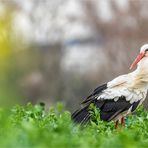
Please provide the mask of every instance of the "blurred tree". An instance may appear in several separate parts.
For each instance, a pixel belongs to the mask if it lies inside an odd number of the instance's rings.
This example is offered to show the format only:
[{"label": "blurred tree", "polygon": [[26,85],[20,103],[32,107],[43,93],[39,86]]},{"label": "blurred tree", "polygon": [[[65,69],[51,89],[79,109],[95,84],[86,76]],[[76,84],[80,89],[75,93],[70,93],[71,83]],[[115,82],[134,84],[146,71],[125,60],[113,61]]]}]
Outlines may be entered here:
[{"label": "blurred tree", "polygon": [[[148,32],[147,30],[148,20],[147,10],[148,6],[148,2],[135,0],[136,1],[127,1],[126,6],[120,8],[118,0],[92,0],[94,1],[86,0],[77,0],[77,2],[82,4],[82,10],[84,15],[72,17],[66,17],[66,15],[61,16],[66,4],[66,0],[45,1],[39,0],[31,0],[25,1],[14,0],[10,1],[3,1],[8,8],[5,14],[0,16],[0,93],[0,103],[5,99],[6,101],[11,98],[18,98],[21,94],[20,100],[35,102],[39,100],[44,100],[51,104],[57,101],[65,101],[68,107],[72,109],[75,108],[76,101],[79,102],[83,98],[88,95],[91,90],[96,87],[99,83],[103,83],[110,80],[116,76],[125,73],[129,71],[128,68],[134,57],[138,53],[138,49],[143,43],[147,42]],[[102,52],[105,58],[102,62],[98,61],[99,67],[96,63],[96,67],[92,68],[90,63],[88,66],[88,71],[83,73],[84,74],[79,73],[75,67],[69,71],[64,70],[61,65],[65,53],[64,44],[65,40],[64,35],[64,30],[67,30],[66,34],[70,34],[68,30],[75,30],[77,27],[73,29],[66,26],[72,26],[71,24],[79,25],[81,21],[83,26],[87,25],[89,29],[93,31],[93,36],[101,36],[101,49],[99,46],[98,50],[94,50],[94,55],[98,55]],[[30,42],[30,47],[25,47],[21,45],[20,36],[17,37],[13,34],[12,27],[13,14],[14,10],[17,14],[20,13],[25,14],[31,25]],[[106,2],[108,7],[109,13],[102,13],[102,2]],[[111,17],[107,20],[105,19],[109,16]],[[91,62],[93,62],[93,54]],[[14,104],[16,102],[11,99]]]},{"label": "blurred tree", "polygon": [[[100,3],[96,0],[92,1],[86,0],[87,1],[82,1],[82,4],[85,11],[87,15],[86,15],[90,22],[90,26],[95,30],[95,32],[101,33],[104,38],[105,41],[103,47],[106,56],[104,68],[103,68],[100,73],[100,69],[97,70],[99,71],[93,75],[98,75],[98,79],[105,81],[105,80],[109,80],[120,74],[123,74],[129,72],[129,68],[130,64],[139,51],[137,49],[141,47],[141,45],[142,45],[148,42],[147,37],[148,39],[148,28],[147,30],[148,22],[148,16],[147,12],[148,6],[148,1],[137,1],[139,0],[131,1],[126,1],[126,5],[122,5],[122,8],[120,7],[118,2],[115,0],[106,1],[108,8],[109,12],[107,14],[107,12],[102,14],[100,8],[99,10],[97,9],[101,7],[101,3]],[[111,15],[110,19],[106,20],[105,19],[106,15],[109,15],[110,13]],[[146,101],[146,104],[148,104],[148,101]],[[95,4],[97,3],[98,5]]]},{"label": "blurred tree", "polygon": [[0,104],[3,105],[10,105],[16,103],[19,99],[19,87],[18,89],[17,84],[19,69],[17,69],[17,67],[15,53],[16,55],[15,50],[17,47],[13,39],[13,31],[12,26],[13,14],[11,9],[7,8],[5,8],[5,10],[3,12],[0,16]]}]

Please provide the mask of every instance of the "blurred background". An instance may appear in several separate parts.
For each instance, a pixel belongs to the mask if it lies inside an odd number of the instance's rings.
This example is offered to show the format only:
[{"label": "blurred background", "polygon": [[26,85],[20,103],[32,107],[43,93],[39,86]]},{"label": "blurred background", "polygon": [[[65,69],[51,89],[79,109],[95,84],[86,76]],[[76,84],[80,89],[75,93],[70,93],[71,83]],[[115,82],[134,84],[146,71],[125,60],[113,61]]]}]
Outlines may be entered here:
[{"label": "blurred background", "polygon": [[[148,43],[148,1],[144,0],[75,0],[0,0],[0,106],[10,106],[16,104],[24,104],[28,102],[36,103],[41,101],[46,103],[50,106],[58,102],[64,102],[68,110],[74,110],[83,99],[90,94],[95,87],[108,81],[121,74],[129,73],[129,67],[131,63],[137,55],[142,44]],[[146,107],[147,102],[145,102]]]}]

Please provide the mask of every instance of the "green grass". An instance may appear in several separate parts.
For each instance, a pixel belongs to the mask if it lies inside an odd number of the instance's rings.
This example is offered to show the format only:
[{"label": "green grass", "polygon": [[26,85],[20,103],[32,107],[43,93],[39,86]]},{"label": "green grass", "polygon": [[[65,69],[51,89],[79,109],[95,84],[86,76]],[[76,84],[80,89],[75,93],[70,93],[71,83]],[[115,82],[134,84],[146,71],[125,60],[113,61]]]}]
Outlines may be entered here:
[{"label": "green grass", "polygon": [[94,148],[92,147],[100,148],[98,147],[105,148],[118,148],[122,147],[129,148],[133,148],[138,147],[136,148],[148,147],[148,112],[143,109],[143,107],[139,108],[135,115],[129,116],[126,120],[126,124],[125,128],[115,130],[114,126],[115,126],[114,122],[107,123],[101,121],[98,117],[98,111],[94,108],[92,114],[94,114],[94,117],[91,122],[87,127],[81,127],[75,124],[71,120],[71,116],[70,112],[64,110],[62,105],[60,104],[48,110],[45,108],[44,104],[36,105],[34,106],[30,104],[26,106],[16,106],[10,110],[8,109],[0,109],[0,147],[3,148],[64,148]]}]

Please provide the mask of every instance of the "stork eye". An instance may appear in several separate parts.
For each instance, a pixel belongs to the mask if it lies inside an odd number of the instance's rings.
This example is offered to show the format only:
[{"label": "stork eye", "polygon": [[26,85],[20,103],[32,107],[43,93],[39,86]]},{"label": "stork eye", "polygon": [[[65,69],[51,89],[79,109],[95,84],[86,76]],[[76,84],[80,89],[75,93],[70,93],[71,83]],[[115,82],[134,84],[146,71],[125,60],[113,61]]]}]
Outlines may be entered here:
[{"label": "stork eye", "polygon": [[148,49],[145,50],[147,53]]}]

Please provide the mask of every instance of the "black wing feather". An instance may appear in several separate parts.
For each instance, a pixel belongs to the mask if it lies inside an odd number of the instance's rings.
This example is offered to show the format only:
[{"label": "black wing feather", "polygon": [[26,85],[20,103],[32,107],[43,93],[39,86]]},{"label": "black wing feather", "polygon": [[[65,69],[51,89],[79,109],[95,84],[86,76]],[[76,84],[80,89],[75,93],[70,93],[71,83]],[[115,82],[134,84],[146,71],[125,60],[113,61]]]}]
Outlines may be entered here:
[{"label": "black wing feather", "polygon": [[105,101],[104,105],[100,108],[99,107],[100,111],[100,119],[104,120],[105,121],[110,121],[116,117],[121,113],[129,109],[132,105],[129,101],[126,101],[126,98],[123,96],[119,98],[118,101],[110,100],[103,100]]},{"label": "black wing feather", "polygon": [[87,103],[96,99],[95,96],[99,94],[104,90],[107,89],[107,84],[108,83],[104,84],[96,88],[91,95],[90,95],[80,104],[83,104]]},{"label": "black wing feather", "polygon": [[84,124],[84,120],[86,122],[90,119],[89,112],[89,106],[92,102],[93,103],[97,105],[97,108],[101,108],[101,106],[105,103],[101,101],[99,101],[95,102],[95,98],[96,100],[95,96],[99,94],[104,90],[107,88],[107,84],[104,84],[100,86],[95,89],[92,94],[85,99],[81,104],[82,104],[85,106],[80,109],[76,111],[72,114],[72,119],[76,122],[81,123],[83,122]]},{"label": "black wing feather", "polygon": [[138,101],[133,103],[133,106],[131,111],[134,112],[132,111],[136,111],[135,110],[138,106],[140,102],[140,100]]},{"label": "black wing feather", "polygon": [[107,88],[107,84],[103,84],[103,85],[96,88],[91,95],[86,98],[82,103],[84,106],[83,108],[77,111],[72,114],[72,119],[76,122],[81,123],[88,122],[88,121],[90,118],[89,109],[89,105],[93,102],[100,111],[100,119],[106,121],[110,121],[117,117],[120,114],[125,111],[127,111],[132,105],[132,112],[137,108],[140,102],[141,101],[135,102],[132,104],[128,101],[126,101],[126,97],[124,96],[118,97],[120,98],[116,101],[113,100],[115,99],[108,100],[104,100],[102,97],[102,100],[97,100],[97,96],[104,90]]},{"label": "black wing feather", "polygon": [[132,104],[128,101],[125,100],[127,99],[123,96],[119,98],[118,101],[115,102],[114,100],[105,100],[105,101],[104,105],[100,108],[99,107],[100,111],[100,119],[106,121],[110,121],[117,117],[117,116],[125,111],[129,111],[128,110],[132,105],[132,109],[131,112],[133,112],[138,106],[140,102],[140,101],[135,102]]}]

